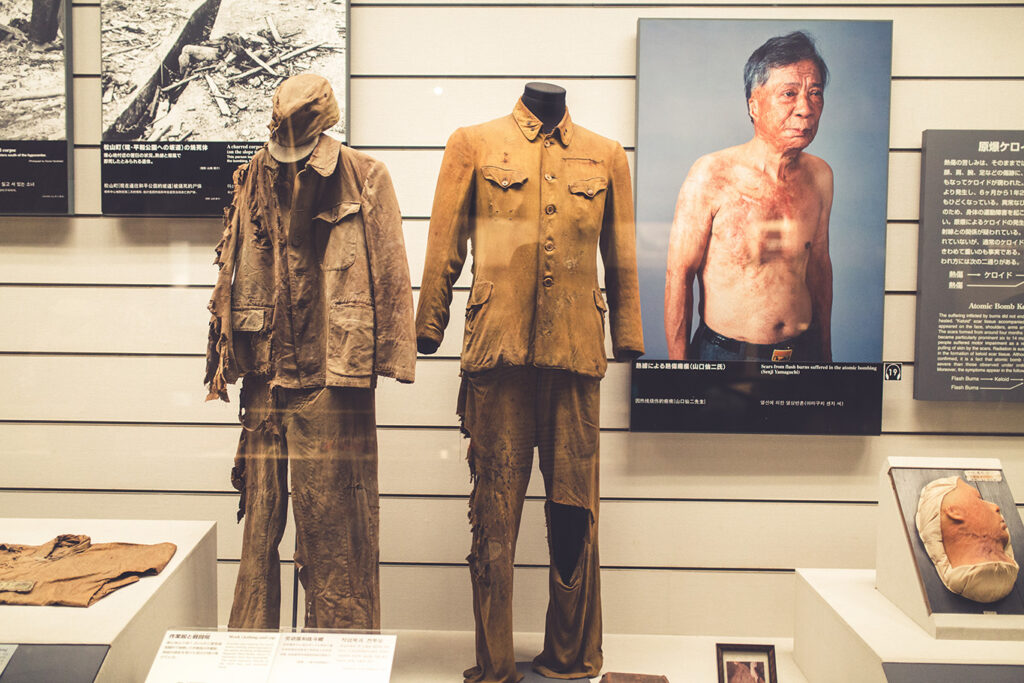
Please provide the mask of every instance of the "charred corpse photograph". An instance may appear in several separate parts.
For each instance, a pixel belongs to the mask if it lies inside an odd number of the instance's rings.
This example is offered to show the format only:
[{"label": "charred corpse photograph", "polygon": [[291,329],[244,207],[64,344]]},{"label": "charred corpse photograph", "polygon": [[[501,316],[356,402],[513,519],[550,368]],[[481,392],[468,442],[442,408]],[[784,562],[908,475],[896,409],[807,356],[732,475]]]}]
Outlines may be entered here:
[{"label": "charred corpse photograph", "polygon": [[64,3],[60,0],[0,0],[0,112],[0,140],[65,140],[66,83],[65,70]]},{"label": "charred corpse photograph", "polygon": [[[344,0],[310,0],[306,2],[253,2],[242,0],[102,0],[102,43],[103,141],[183,142],[196,141],[261,142],[267,139],[271,97],[278,85],[291,75],[306,72],[316,73],[330,81],[342,106],[346,103],[347,73],[347,7]],[[347,117],[343,111],[340,122],[327,133],[344,142]]]}]

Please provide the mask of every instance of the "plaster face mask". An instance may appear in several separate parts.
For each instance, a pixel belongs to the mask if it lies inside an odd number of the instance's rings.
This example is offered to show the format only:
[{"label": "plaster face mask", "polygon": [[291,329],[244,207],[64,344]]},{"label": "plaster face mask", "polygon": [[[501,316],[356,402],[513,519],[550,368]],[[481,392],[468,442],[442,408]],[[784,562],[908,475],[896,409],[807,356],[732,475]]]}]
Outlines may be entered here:
[{"label": "plaster face mask", "polygon": [[1016,581],[1018,570],[1005,521],[996,504],[983,500],[976,489],[957,477],[953,476],[935,480],[924,487],[919,500],[916,522],[919,534],[942,582],[950,591],[977,602],[988,603],[998,601],[1010,593]]}]

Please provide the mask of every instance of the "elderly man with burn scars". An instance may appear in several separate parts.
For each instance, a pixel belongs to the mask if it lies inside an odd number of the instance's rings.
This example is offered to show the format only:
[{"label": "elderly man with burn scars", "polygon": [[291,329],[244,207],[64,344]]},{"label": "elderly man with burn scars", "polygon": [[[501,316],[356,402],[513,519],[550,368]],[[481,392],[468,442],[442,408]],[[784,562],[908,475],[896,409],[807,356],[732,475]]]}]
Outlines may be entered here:
[{"label": "elderly man with burn scars", "polygon": [[1006,523],[997,504],[984,500],[977,489],[955,476],[935,480],[924,487],[920,496],[916,518],[918,532],[942,582],[951,591],[976,602],[989,603],[997,601],[1009,594],[1015,584],[1018,571]]},{"label": "elderly man with burn scars", "polygon": [[[828,69],[808,35],[798,32],[770,39],[751,54],[744,71],[748,112],[755,133],[748,142],[703,156],[694,163],[678,195],[669,243],[665,299],[665,325],[670,359],[799,361],[805,360],[831,361],[832,268],[829,253],[829,219],[833,195],[833,172],[825,161],[803,151],[814,140],[822,112]],[[692,338],[688,337],[693,315],[695,277],[700,284],[700,322]]]}]

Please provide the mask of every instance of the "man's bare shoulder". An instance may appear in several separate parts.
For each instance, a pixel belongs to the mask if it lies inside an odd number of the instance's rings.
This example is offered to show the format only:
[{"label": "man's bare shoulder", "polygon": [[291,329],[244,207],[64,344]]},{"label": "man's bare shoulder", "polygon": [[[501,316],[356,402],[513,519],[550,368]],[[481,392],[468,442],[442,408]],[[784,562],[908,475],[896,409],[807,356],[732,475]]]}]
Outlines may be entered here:
[{"label": "man's bare shoulder", "polygon": [[743,161],[742,144],[703,155],[695,161],[690,170],[690,176],[717,177],[730,173]]},{"label": "man's bare shoulder", "polygon": [[814,155],[803,152],[801,155],[801,163],[805,170],[814,180],[816,185],[823,188],[831,188],[833,181],[833,172],[831,166],[823,159]]},{"label": "man's bare shoulder", "polygon": [[742,165],[742,159],[741,146],[735,146],[706,154],[697,159],[690,168],[682,189],[685,194],[700,196],[714,203],[724,190],[735,182],[737,168]]}]

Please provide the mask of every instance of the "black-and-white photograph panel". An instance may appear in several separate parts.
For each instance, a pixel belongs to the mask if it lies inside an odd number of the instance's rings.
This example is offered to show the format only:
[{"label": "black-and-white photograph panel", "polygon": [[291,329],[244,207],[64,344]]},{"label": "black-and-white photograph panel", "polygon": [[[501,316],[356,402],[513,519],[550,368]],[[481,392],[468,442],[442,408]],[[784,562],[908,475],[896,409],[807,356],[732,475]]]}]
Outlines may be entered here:
[{"label": "black-and-white photograph panel", "polygon": [[0,208],[0,213],[66,213],[68,209],[67,132],[67,85],[65,4],[63,0],[0,0]]},{"label": "black-and-white photograph panel", "polygon": [[312,72],[329,80],[342,110],[340,122],[327,133],[345,142],[347,135],[347,2],[326,0],[295,3],[236,0],[102,0],[103,165],[103,213],[195,215],[218,215],[230,197],[231,173],[267,140],[274,89],[290,75]]}]

